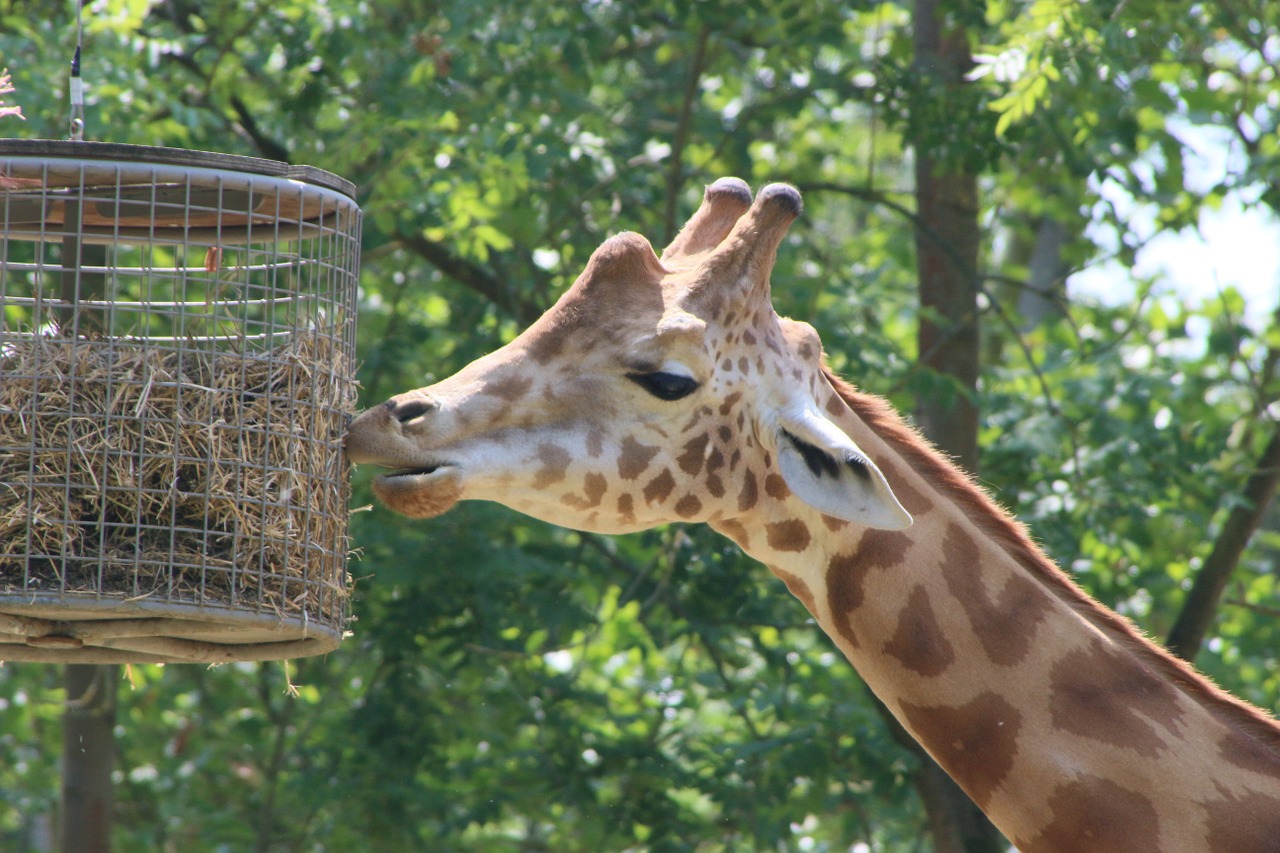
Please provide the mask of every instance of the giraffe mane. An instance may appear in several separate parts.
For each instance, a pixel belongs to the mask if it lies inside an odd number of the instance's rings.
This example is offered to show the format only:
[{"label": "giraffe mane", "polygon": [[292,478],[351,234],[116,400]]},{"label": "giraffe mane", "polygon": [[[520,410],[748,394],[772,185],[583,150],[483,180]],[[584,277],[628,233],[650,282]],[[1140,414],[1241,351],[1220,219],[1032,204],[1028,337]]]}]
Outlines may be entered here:
[{"label": "giraffe mane", "polygon": [[861,392],[823,366],[827,377],[844,402],[914,470],[955,505],[991,540],[996,542],[1042,586],[1152,670],[1223,721],[1280,755],[1280,724],[1267,713],[1222,690],[1207,677],[1144,635],[1130,620],[1092,599],[1034,543],[1024,526],[999,505],[963,471],[952,464],[917,431],[906,423],[883,398]]}]

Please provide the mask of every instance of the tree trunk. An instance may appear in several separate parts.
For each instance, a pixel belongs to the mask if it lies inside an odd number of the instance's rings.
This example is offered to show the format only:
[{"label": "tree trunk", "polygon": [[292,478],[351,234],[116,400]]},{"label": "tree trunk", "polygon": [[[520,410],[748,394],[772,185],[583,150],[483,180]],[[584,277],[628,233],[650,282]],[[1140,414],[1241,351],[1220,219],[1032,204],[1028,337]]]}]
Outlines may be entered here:
[{"label": "tree trunk", "polygon": [[[980,362],[977,265],[980,234],[978,220],[976,176],[937,161],[927,142],[916,138],[914,144],[917,217],[916,242],[920,312],[918,343],[920,365],[952,380],[952,393],[923,395],[917,402],[917,418],[923,432],[967,470],[977,470],[977,409],[975,397]],[[923,86],[936,86],[944,92],[964,85],[964,75],[972,64],[964,28],[947,20],[945,4],[939,0],[916,0],[913,18],[915,61]]]},{"label": "tree trunk", "polygon": [[1197,575],[1188,596],[1168,637],[1166,645],[1175,654],[1189,661],[1194,660],[1212,623],[1229,580],[1253,534],[1257,530],[1280,483],[1280,425],[1277,425],[1244,488],[1242,501],[1232,508],[1210,553]]},{"label": "tree trunk", "polygon": [[911,779],[923,805],[929,822],[929,830],[933,844],[933,853],[1004,853],[1010,848],[998,831],[962,790],[928,754],[874,693],[868,690],[868,695],[888,727],[891,735],[896,742],[917,756],[920,765]]},{"label": "tree trunk", "polygon": [[1004,853],[1010,848],[999,832],[953,780],[926,754],[927,761],[922,763],[913,780],[925,806],[930,825],[934,853]]},{"label": "tree trunk", "polygon": [[946,392],[923,395],[917,400],[917,422],[924,434],[968,471],[977,472],[978,410],[975,397],[980,361],[977,278],[976,273],[978,232],[975,177],[966,175],[937,174],[934,159],[916,152],[916,190],[918,214],[922,223],[930,225],[928,233],[916,232],[920,310],[918,341],[920,365],[949,381]]},{"label": "tree trunk", "polygon": [[1063,313],[1065,279],[1070,270],[1063,258],[1063,250],[1068,241],[1068,228],[1063,222],[1052,216],[1044,216],[1038,225],[1028,264],[1028,275],[1026,286],[1020,291],[1017,303],[1017,309],[1020,319],[1019,328],[1022,332],[1034,329],[1051,319],[1061,317]]},{"label": "tree trunk", "polygon": [[114,757],[114,728],[118,671],[116,665],[92,665],[68,664],[65,671],[66,705],[63,716],[63,746],[61,836],[61,850],[65,853],[108,853],[113,809],[112,776]]},{"label": "tree trunk", "polygon": [[[1212,623],[1229,580],[1253,535],[1265,521],[1268,508],[1280,484],[1280,423],[1263,417],[1260,423],[1269,423],[1271,434],[1243,489],[1240,502],[1232,507],[1209,555],[1198,573],[1166,642],[1171,652],[1189,661],[1194,660]],[[1261,388],[1260,400],[1274,400],[1275,379],[1280,371],[1280,347],[1269,347],[1255,379]],[[1272,316],[1272,329],[1280,329],[1280,306]]]},{"label": "tree trunk", "polygon": [[[920,308],[918,339],[920,365],[949,380],[953,393],[922,395],[917,399],[917,420],[924,434],[965,469],[976,473],[978,460],[978,413],[976,393],[980,362],[978,250],[980,242],[976,176],[944,165],[921,139],[914,140],[917,217],[916,243]],[[997,829],[933,760],[917,747],[922,764],[913,781],[928,814],[935,853],[996,853],[1008,848]],[[964,28],[948,20],[946,5],[942,0],[916,0],[913,17],[915,60],[920,75],[945,91],[964,85],[964,76],[972,64]]]}]

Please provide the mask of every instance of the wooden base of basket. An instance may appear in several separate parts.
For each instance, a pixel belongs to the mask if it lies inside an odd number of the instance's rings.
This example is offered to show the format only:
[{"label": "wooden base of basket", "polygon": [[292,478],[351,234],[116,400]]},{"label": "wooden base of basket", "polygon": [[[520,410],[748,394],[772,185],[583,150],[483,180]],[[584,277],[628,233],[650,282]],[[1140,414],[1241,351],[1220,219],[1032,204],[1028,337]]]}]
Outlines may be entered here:
[{"label": "wooden base of basket", "polygon": [[132,600],[100,595],[40,595],[0,595],[0,661],[23,661],[53,663],[194,663],[209,664],[294,658],[328,653],[338,646],[342,630],[297,616],[281,617],[271,613],[255,613],[227,607]]}]

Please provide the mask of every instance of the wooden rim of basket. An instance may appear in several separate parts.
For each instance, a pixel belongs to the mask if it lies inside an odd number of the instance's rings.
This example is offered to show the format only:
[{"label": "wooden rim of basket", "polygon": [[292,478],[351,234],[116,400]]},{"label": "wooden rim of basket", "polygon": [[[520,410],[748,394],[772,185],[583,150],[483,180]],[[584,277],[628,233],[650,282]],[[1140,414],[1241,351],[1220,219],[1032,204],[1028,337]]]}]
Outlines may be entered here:
[{"label": "wooden rim of basket", "polygon": [[201,663],[210,664],[281,659],[323,654],[337,648],[343,630],[297,615],[284,618],[269,612],[249,612],[229,607],[140,600],[89,594],[0,595],[0,661],[107,663]]}]

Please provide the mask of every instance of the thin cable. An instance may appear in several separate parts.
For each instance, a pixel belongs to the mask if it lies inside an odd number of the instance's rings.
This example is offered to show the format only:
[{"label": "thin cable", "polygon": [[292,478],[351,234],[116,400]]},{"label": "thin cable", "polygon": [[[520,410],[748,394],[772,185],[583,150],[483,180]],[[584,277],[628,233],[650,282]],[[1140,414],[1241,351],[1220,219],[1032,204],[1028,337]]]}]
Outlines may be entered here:
[{"label": "thin cable", "polygon": [[71,65],[70,92],[70,113],[69,128],[71,141],[82,141],[84,133],[84,90],[81,75],[82,19],[83,0],[77,0],[77,21],[76,42]]}]

